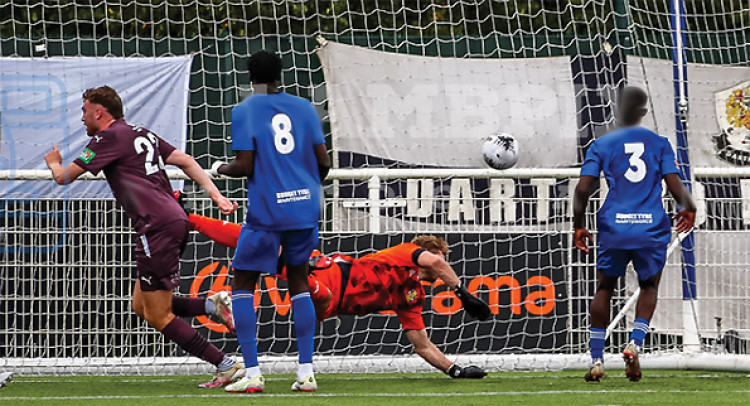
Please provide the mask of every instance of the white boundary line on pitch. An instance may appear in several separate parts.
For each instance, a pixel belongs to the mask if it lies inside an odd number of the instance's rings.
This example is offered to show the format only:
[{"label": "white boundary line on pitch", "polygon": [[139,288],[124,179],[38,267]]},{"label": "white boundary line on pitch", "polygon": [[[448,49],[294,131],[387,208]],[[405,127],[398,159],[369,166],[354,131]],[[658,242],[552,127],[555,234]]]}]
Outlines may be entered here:
[{"label": "white boundary line on pitch", "polygon": [[35,401],[76,400],[119,399],[146,399],[169,398],[250,398],[254,397],[263,398],[282,398],[327,397],[452,397],[475,396],[501,396],[575,394],[583,395],[590,394],[611,394],[634,393],[643,394],[682,393],[686,394],[709,393],[732,393],[739,394],[750,393],[750,390],[719,391],[685,390],[609,390],[581,391],[571,390],[569,391],[522,391],[500,392],[473,392],[451,393],[330,393],[276,394],[265,394],[261,393],[249,394],[216,394],[194,395],[171,395],[123,396],[72,396],[50,397],[0,397],[0,401],[35,400]]},{"label": "white boundary line on pitch", "polygon": [[[410,376],[386,376],[380,377],[376,375],[371,377],[364,376],[360,377],[334,377],[339,381],[400,380],[398,381],[423,379],[427,378],[440,379],[445,377],[438,375],[424,375],[414,374]],[[682,379],[710,379],[730,377],[743,377],[750,378],[750,374],[740,373],[729,373],[725,374],[699,374],[677,375],[647,375],[646,377],[650,379],[654,378],[661,379],[677,378]],[[487,376],[487,379],[498,380],[512,380],[549,378],[554,379],[580,379],[579,375],[513,375],[509,376],[499,375]],[[135,379],[130,378],[118,379],[97,379],[97,383],[128,383],[151,382],[155,383],[178,382],[184,382],[184,379],[170,378],[157,378],[151,379],[147,376]],[[83,382],[80,380],[66,379],[44,379],[36,380],[35,379],[13,379],[11,383],[78,383]],[[264,380],[271,382],[293,380],[293,377],[269,377]],[[608,374],[608,377],[624,377],[624,374]],[[327,376],[330,374],[316,374],[318,378]]]}]

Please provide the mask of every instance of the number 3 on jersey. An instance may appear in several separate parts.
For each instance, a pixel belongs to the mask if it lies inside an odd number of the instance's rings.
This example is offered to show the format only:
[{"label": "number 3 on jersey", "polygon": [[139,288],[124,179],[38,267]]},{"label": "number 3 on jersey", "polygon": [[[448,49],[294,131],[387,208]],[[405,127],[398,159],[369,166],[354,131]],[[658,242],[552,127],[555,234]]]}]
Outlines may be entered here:
[{"label": "number 3 on jersey", "polygon": [[280,154],[288,154],[292,152],[295,146],[295,141],[293,135],[291,134],[292,126],[290,118],[286,114],[278,113],[272,119],[272,126],[274,133],[274,139],[275,147]]},{"label": "number 3 on jersey", "polygon": [[626,154],[630,154],[629,163],[630,166],[624,175],[626,179],[633,183],[637,183],[643,180],[647,173],[647,168],[645,162],[640,158],[645,151],[643,143],[637,142],[639,143],[624,143],[624,150]]}]

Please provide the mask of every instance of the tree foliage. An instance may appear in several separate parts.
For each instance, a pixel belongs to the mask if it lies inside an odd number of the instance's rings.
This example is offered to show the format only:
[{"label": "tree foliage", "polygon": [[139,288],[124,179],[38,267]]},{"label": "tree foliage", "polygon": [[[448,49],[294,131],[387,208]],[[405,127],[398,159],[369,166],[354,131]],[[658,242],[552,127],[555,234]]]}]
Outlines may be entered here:
[{"label": "tree foliage", "polygon": [[[40,38],[57,39],[83,37],[90,38],[180,38],[240,36],[253,37],[263,35],[313,35],[320,34],[332,36],[365,35],[378,31],[384,35],[437,38],[522,33],[586,36],[615,28],[615,11],[624,0],[298,0],[138,0],[122,1],[92,0],[64,1],[32,0],[28,1],[8,1],[0,5],[0,34],[3,40],[14,38]],[[740,29],[750,21],[750,11],[746,0],[688,1],[686,7],[692,17],[689,25],[696,29],[710,31]],[[631,0],[634,22],[667,17],[669,0]]]}]

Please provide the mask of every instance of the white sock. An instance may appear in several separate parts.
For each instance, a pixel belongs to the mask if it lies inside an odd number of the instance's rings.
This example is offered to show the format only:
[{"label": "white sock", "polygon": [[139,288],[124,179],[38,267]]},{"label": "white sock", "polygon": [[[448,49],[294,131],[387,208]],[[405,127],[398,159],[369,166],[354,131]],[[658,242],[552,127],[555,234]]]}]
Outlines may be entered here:
[{"label": "white sock", "polygon": [[245,376],[250,379],[252,379],[263,374],[261,372],[259,366],[255,366],[253,367],[246,368],[246,374]]},{"label": "white sock", "polygon": [[211,315],[215,313],[216,309],[216,305],[213,300],[206,298],[205,302],[204,307],[206,314],[207,315]]},{"label": "white sock", "polygon": [[298,381],[302,381],[310,375],[314,374],[313,368],[313,364],[311,363],[305,363],[303,364],[299,364],[299,367],[297,375],[297,379]]}]

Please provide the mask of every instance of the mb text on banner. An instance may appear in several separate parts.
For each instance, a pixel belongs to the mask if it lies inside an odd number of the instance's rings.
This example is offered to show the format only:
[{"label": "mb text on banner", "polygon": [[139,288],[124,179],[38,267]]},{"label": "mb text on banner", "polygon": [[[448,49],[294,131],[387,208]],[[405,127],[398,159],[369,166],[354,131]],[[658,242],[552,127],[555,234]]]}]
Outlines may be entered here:
[{"label": "mb text on banner", "polygon": [[[57,145],[61,152],[65,166],[81,153],[89,140],[81,120],[83,99],[82,94],[86,89],[106,85],[115,89],[122,98],[126,121],[149,129],[179,149],[184,150],[187,131],[187,116],[190,69],[192,57],[186,56],[157,58],[103,58],[81,57],[27,58],[0,58],[0,170],[31,170],[46,169],[44,155],[51,150],[53,144]],[[104,198],[112,197],[109,189],[104,181],[78,182],[62,188],[51,181],[0,181],[0,197],[12,199],[71,197]]]},{"label": "mb text on banner", "polygon": [[[750,96],[750,68],[690,63],[688,67],[688,100],[689,104],[688,121],[690,164],[695,167],[726,167],[750,165],[750,105],[746,102]],[[644,120],[644,125],[664,136],[668,137],[675,147],[674,92],[672,74],[673,67],[671,61],[636,57],[628,57],[628,79],[631,84],[641,87],[647,91],[652,100],[648,107],[653,106],[653,111],[649,111]]]},{"label": "mb text on banner", "polygon": [[[416,165],[451,167],[484,167],[481,151],[483,140],[493,133],[506,132],[515,136],[520,143],[520,157],[517,167],[551,167],[568,166],[576,163],[577,134],[575,93],[569,57],[514,59],[471,59],[415,56],[389,53],[329,42],[318,50],[324,71],[333,139],[332,144],[335,151],[348,151]],[[524,146],[533,146],[534,153],[524,153]]]}]

